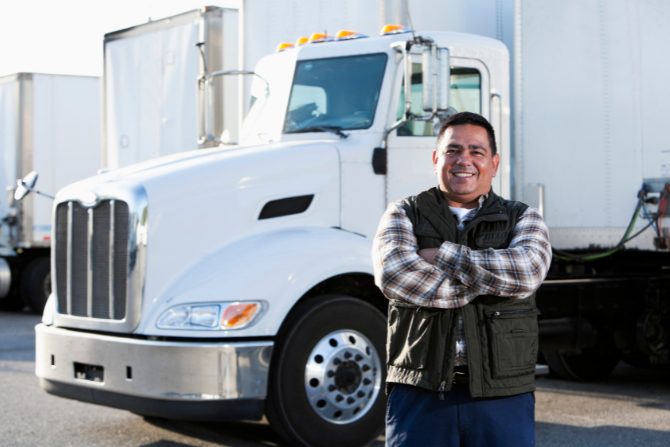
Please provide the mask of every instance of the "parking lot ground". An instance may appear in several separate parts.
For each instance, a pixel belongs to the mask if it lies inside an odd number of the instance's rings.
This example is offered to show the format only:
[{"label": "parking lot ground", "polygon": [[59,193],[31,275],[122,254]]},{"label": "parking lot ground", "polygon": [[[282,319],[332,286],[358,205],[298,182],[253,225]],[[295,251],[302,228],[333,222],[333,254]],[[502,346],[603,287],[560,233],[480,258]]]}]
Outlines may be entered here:
[{"label": "parking lot ground", "polygon": [[[281,442],[265,421],[228,423],[196,423],[144,418],[128,412],[55,397],[41,391],[34,373],[34,326],[40,318],[32,314],[0,312],[0,446],[61,446],[114,447],[123,446],[156,447],[226,446],[233,447],[278,446]],[[621,364],[609,379],[593,383],[579,383],[548,377],[539,377],[536,395],[537,443],[538,447],[670,447],[670,370],[644,370]],[[379,438],[372,446],[383,447],[383,438]]]}]

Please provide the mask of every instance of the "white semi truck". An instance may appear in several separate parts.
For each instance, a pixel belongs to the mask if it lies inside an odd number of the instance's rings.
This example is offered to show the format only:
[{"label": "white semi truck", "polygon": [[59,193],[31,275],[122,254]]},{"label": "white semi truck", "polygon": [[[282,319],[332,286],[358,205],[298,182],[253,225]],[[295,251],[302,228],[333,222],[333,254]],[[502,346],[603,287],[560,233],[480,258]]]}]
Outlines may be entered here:
[{"label": "white semi truck", "polygon": [[436,123],[453,110],[479,112],[490,119],[499,137],[501,164],[493,188],[504,196],[523,200],[543,210],[556,252],[548,279],[538,292],[542,355],[555,372],[583,380],[607,375],[619,359],[646,365],[670,365],[670,263],[667,207],[670,157],[663,127],[663,112],[670,93],[664,86],[670,66],[659,54],[670,37],[666,20],[670,7],[621,1],[549,4],[527,1],[495,2],[509,6],[495,23],[507,24],[501,40],[513,29],[513,47],[495,39],[465,33],[394,30],[368,37],[346,32],[267,56],[257,64],[251,104],[237,146],[181,153],[122,168],[70,185],[58,192],[55,203],[52,262],[54,289],[36,332],[36,372],[42,388],[52,394],[151,415],[190,419],[259,419],[264,413],[289,445],[361,445],[375,438],[382,428],[386,302],[373,282],[370,255],[371,237],[387,203],[434,185],[430,158]]},{"label": "white semi truck", "polygon": [[[346,0],[338,7],[313,4],[299,6],[300,13],[285,15],[286,7],[297,9],[299,1],[285,2],[281,7],[269,0],[225,0],[220,6],[209,6],[107,33],[103,41],[104,57],[102,89],[98,78],[24,73],[0,78],[0,89],[1,171],[5,188],[13,188],[17,179],[32,171],[40,173],[36,189],[52,194],[63,186],[102,170],[110,170],[160,156],[192,149],[197,144],[201,148],[238,142],[241,117],[248,106],[240,92],[248,91],[252,76],[239,76],[242,67],[257,60],[272,49],[287,25],[300,28],[343,22],[363,24],[375,21],[362,13],[355,0]],[[12,200],[12,190],[0,202],[0,308],[13,309],[29,305],[35,312],[41,312],[51,289],[49,267],[52,201],[44,196],[32,195],[21,201]],[[332,20],[334,10],[340,11],[338,20]]]},{"label": "white semi truck", "polygon": [[21,308],[27,305],[40,313],[51,291],[49,268],[49,261],[52,230],[52,215],[53,199],[33,194],[22,201],[14,201],[13,196],[16,180],[35,170],[40,174],[37,189],[52,195],[60,188],[77,180],[95,175],[100,165],[100,116],[99,79],[95,77],[29,73],[21,73],[0,77],[0,184],[4,192],[0,200],[0,308]]}]

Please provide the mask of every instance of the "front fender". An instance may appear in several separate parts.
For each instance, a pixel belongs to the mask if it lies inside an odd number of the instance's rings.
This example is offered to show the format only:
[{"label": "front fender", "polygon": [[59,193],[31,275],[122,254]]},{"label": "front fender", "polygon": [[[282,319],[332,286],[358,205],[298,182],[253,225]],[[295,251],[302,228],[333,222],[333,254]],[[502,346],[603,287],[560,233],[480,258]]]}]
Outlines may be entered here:
[{"label": "front fender", "polygon": [[[338,229],[309,227],[281,230],[252,236],[230,244],[210,254],[185,271],[166,288],[165,296],[154,297],[151,305],[144,308],[149,311],[137,332],[147,335],[209,337],[242,337],[275,335],[289,311],[302,296],[315,285],[329,278],[346,273],[367,273],[372,275],[371,240],[365,237]],[[216,331],[164,330],[156,328],[156,321],[165,310],[176,305],[186,303],[234,301],[239,300],[263,300],[267,305],[263,315],[251,327],[232,331]]]}]

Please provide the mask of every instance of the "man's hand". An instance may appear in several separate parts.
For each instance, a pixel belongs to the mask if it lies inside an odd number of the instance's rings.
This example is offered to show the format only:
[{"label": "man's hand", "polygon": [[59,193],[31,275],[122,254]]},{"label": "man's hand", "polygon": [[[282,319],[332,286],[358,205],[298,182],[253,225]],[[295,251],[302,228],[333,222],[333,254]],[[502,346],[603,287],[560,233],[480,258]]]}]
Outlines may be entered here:
[{"label": "man's hand", "polygon": [[426,249],[421,249],[418,251],[418,255],[420,256],[426,261],[432,264],[435,264],[435,259],[440,249],[436,248],[428,248]]}]

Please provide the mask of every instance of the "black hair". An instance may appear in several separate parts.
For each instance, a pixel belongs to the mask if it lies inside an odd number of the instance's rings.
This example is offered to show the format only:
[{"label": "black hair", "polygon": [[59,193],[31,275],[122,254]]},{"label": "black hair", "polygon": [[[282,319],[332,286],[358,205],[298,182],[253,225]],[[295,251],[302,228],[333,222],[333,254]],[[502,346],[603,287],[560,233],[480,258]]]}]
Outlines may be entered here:
[{"label": "black hair", "polygon": [[449,127],[468,124],[478,126],[484,128],[488,134],[489,144],[491,148],[492,155],[497,154],[497,149],[494,129],[487,119],[478,114],[470,112],[460,112],[448,117],[442,124],[437,138],[438,144]]}]

